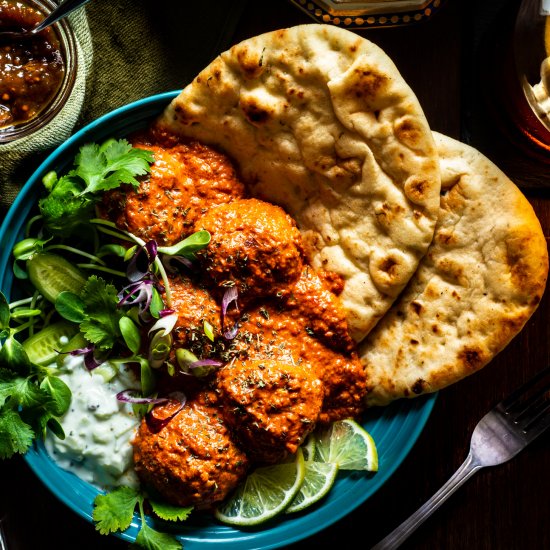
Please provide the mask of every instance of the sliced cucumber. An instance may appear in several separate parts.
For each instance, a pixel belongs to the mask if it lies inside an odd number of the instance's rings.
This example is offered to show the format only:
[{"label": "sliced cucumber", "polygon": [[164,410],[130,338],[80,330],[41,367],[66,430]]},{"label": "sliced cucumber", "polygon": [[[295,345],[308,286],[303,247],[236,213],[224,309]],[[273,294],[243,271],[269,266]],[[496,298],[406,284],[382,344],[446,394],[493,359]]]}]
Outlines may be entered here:
[{"label": "sliced cucumber", "polygon": [[22,345],[29,358],[32,363],[40,365],[46,365],[55,361],[58,355],[59,350],[64,346],[63,338],[69,339],[73,337],[79,330],[77,325],[64,321],[60,321],[47,326],[39,332],[25,340]]},{"label": "sliced cucumber", "polygon": [[62,257],[51,253],[44,252],[32,256],[26,263],[28,273],[31,281],[34,285],[45,298],[54,304],[58,295],[63,291],[69,291],[79,295],[87,280],[78,268]]}]

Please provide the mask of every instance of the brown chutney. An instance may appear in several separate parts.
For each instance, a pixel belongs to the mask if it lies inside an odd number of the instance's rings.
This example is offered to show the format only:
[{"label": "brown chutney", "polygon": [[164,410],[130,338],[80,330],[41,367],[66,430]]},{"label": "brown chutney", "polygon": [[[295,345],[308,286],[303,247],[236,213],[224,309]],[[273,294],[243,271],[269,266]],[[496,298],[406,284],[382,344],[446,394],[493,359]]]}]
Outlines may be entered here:
[{"label": "brown chutney", "polygon": [[[54,98],[60,87],[65,71],[65,66],[60,49],[60,44],[54,30],[48,28],[29,39],[0,42],[0,128],[22,124],[36,117]],[[9,0],[0,0],[0,30],[14,30],[31,29],[44,19],[44,15],[35,9],[23,3]]]}]

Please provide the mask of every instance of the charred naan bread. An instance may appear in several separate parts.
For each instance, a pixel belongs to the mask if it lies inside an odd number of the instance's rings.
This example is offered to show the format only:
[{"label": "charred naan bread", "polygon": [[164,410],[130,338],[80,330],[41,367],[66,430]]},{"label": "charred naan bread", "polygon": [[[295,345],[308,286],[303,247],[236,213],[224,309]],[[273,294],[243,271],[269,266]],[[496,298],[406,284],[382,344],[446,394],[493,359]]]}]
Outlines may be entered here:
[{"label": "charred naan bread", "polygon": [[522,328],[538,305],[545,287],[548,270],[548,256],[545,238],[533,209],[518,188],[492,163],[475,149],[442,135],[434,134],[439,154],[442,178],[441,205],[433,242],[408,286],[386,315],[360,346],[360,355],[368,376],[369,391],[366,402],[370,405],[383,405],[402,397],[411,397],[443,388],[479,370],[501,351]]},{"label": "charred naan bread", "polygon": [[272,32],[246,40],[223,53],[196,77],[171,104],[158,122],[158,128],[216,146],[231,156],[253,195],[284,207],[295,220],[305,238],[308,256],[314,267],[334,271],[345,278],[345,288],[341,296],[354,339],[359,342],[383,315],[414,273],[432,238],[439,205],[440,178],[434,141],[419,102],[390,59],[379,47],[349,31],[328,25],[310,24]]}]

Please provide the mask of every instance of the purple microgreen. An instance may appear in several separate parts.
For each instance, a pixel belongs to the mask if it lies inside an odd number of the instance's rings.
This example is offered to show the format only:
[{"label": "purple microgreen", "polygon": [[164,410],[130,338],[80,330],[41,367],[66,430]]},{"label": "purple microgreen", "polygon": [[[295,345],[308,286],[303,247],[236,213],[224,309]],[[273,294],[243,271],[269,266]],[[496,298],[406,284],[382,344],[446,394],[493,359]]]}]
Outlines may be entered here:
[{"label": "purple microgreen", "polygon": [[168,309],[164,309],[159,311],[159,317],[162,318],[174,313],[174,310],[169,308]]},{"label": "purple microgreen", "polygon": [[151,279],[145,278],[144,279],[131,283],[122,289],[117,296],[119,300],[119,306],[128,305],[139,305],[140,314],[141,313],[147,310],[151,303],[153,291],[153,286],[155,285],[155,281]]},{"label": "purple microgreen", "polygon": [[96,358],[94,354],[95,346],[91,345],[84,348],[79,348],[71,351],[68,353],[72,356],[77,356],[82,355],[86,369],[89,371],[91,371],[100,366],[104,361]]},{"label": "purple microgreen", "polygon": [[136,390],[127,389],[120,392],[116,394],[116,398],[118,401],[135,404],[159,404],[168,402],[170,399],[167,397],[158,398],[144,397],[139,394]]},{"label": "purple microgreen", "polygon": [[201,367],[208,366],[218,367],[222,365],[223,363],[219,361],[211,359],[199,359],[201,360],[194,361],[189,364],[189,368],[193,369]]},{"label": "purple microgreen", "polygon": [[236,322],[231,329],[226,330],[223,334],[224,338],[227,340],[232,340],[237,336],[238,332],[239,326],[238,322]]},{"label": "purple microgreen", "polygon": [[140,247],[136,251],[128,265],[126,273],[128,278],[131,282],[136,282],[141,280],[150,273],[151,264],[154,262],[157,256],[157,246],[156,241],[152,240]]},{"label": "purple microgreen", "polygon": [[189,350],[182,348],[178,348],[176,351],[176,358],[178,365],[183,373],[188,374],[190,373],[189,365],[194,362],[198,361],[198,357]]},{"label": "purple microgreen", "polygon": [[163,317],[156,321],[154,325],[150,328],[148,334],[151,334],[152,332],[161,331],[161,335],[164,336],[168,335],[173,329],[178,319],[178,314],[172,313]]},{"label": "purple microgreen", "polygon": [[154,407],[145,417],[147,425],[151,431],[155,433],[159,431],[163,428],[184,408],[187,399],[185,394],[182,392],[173,392],[168,395],[167,401],[173,406],[167,407]]},{"label": "purple microgreen", "polygon": [[147,252],[149,259],[149,263],[153,263],[155,260],[157,256],[157,252],[158,248],[157,244],[155,240],[151,240],[146,243],[145,248]]},{"label": "purple microgreen", "polygon": [[224,364],[215,360],[207,359],[203,359],[190,363],[189,366],[190,373],[194,376],[198,378],[202,378],[207,376]]},{"label": "purple microgreen", "polygon": [[218,360],[210,359],[199,359],[190,351],[186,349],[180,348],[176,350],[176,359],[179,367],[184,374],[192,374],[192,375],[200,378],[208,375],[214,370],[224,364]]},{"label": "purple microgreen", "polygon": [[[233,285],[227,288],[222,299],[222,309],[221,313],[222,321],[222,327],[225,328],[225,321],[227,313],[228,308],[234,301],[235,307],[238,313],[238,291],[237,287]],[[236,322],[231,329],[226,330],[223,334],[224,338],[228,340],[232,340],[236,337],[238,330],[238,325]]]},{"label": "purple microgreen", "polygon": [[232,286],[227,288],[224,294],[222,301],[222,319],[224,319],[227,313],[229,306],[235,301],[235,307],[238,312],[238,290],[236,286]]}]

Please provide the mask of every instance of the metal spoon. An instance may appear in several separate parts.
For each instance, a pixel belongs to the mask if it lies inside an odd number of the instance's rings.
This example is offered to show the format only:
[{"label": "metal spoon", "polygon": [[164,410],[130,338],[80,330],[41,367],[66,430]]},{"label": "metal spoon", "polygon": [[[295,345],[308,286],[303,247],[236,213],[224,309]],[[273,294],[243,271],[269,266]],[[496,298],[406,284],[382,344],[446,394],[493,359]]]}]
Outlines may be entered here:
[{"label": "metal spoon", "polygon": [[35,35],[66,16],[81,6],[87,3],[90,0],[65,0],[57,7],[40,23],[35,27],[29,30],[17,31],[0,31],[0,42],[22,40],[31,38]]}]

